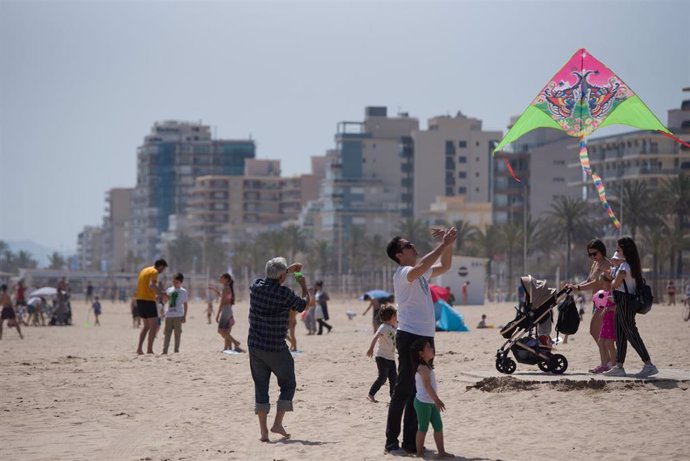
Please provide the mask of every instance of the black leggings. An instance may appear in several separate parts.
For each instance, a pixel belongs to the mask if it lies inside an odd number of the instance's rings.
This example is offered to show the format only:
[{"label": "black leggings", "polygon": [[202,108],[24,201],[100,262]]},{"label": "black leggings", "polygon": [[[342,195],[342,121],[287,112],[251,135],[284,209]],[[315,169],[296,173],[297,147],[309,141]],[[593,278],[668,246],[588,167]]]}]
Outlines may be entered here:
[{"label": "black leggings", "polygon": [[318,319],[318,333],[320,336],[323,332],[323,327],[325,327],[330,331],[332,328],[332,326],[327,323],[326,322],[324,319]]},{"label": "black leggings", "polygon": [[377,357],[375,358],[378,370],[378,376],[376,380],[372,385],[369,392],[369,396],[374,396],[388,379],[390,388],[390,395],[392,398],[397,379],[396,364],[394,360],[389,360],[382,357]]}]

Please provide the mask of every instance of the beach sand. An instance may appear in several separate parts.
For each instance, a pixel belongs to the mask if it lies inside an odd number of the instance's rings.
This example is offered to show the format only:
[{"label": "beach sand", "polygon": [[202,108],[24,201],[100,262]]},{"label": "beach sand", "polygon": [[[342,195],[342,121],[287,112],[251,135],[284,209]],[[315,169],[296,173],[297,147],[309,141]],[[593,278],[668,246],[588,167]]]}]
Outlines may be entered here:
[{"label": "beach sand", "polygon": [[[193,302],[183,331],[181,353],[162,356],[162,331],[154,344],[155,355],[137,356],[135,352],[139,330],[133,329],[128,304],[104,302],[101,328],[86,323],[88,308],[83,301],[74,302],[74,327],[24,328],[25,340],[5,326],[0,346],[2,377],[0,388],[0,460],[188,460],[227,459],[250,460],[362,460],[395,459],[383,453],[388,396],[387,384],[377,393],[378,405],[365,398],[376,375],[375,362],[365,356],[372,335],[370,317],[361,317],[366,302],[339,300],[329,305],[333,333],[308,337],[302,323],[298,325],[299,348],[304,351],[295,357],[298,386],[294,402],[295,412],[286,414],[285,425],[292,438],[283,442],[275,435],[270,443],[260,443],[257,420],[253,412],[254,396],[247,355],[228,355],[221,353],[222,339],[206,321],[204,303]],[[656,306],[648,316],[638,316],[638,325],[656,365],[685,377],[677,381],[588,383],[583,374],[598,362],[598,354],[588,332],[589,312],[578,333],[556,349],[570,361],[567,374],[581,381],[535,384],[508,378],[478,382],[477,373],[496,376],[493,357],[503,341],[497,329],[475,330],[465,333],[436,333],[438,393],[448,409],[443,415],[446,448],[460,459],[492,460],[569,459],[575,460],[684,459],[690,458],[690,324],[681,320],[681,307]],[[509,303],[459,308],[471,328],[484,312],[491,324],[502,324],[514,318]],[[236,307],[237,324],[232,331],[246,346],[248,304],[245,300]],[[643,365],[630,347],[626,368],[635,373]],[[542,375],[535,366],[518,364],[516,375],[529,371],[536,380]],[[278,389],[274,379],[271,389],[272,404],[277,399]],[[427,436],[426,447],[435,449],[431,433]],[[347,309],[359,313],[353,320],[347,320]]]}]

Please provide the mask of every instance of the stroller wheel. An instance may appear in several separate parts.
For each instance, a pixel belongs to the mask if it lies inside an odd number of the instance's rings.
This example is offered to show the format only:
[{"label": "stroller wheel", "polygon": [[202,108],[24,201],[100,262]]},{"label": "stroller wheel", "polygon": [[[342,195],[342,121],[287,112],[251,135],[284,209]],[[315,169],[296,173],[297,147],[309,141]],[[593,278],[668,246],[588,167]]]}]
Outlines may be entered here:
[{"label": "stroller wheel", "polygon": [[499,371],[500,373],[504,373],[503,364],[502,360],[501,359],[497,359],[495,363],[495,366],[498,372]]},{"label": "stroller wheel", "polygon": [[512,374],[516,369],[516,365],[515,361],[510,358],[505,358],[502,362],[501,367],[502,365],[502,370],[498,370],[506,374]]},{"label": "stroller wheel", "polygon": [[548,364],[550,371],[556,374],[562,374],[567,370],[568,364],[567,358],[560,354],[554,354],[549,361]]},{"label": "stroller wheel", "polygon": [[543,361],[539,361],[537,365],[541,371],[545,372],[545,373],[550,371],[549,365],[547,361],[541,360]]}]

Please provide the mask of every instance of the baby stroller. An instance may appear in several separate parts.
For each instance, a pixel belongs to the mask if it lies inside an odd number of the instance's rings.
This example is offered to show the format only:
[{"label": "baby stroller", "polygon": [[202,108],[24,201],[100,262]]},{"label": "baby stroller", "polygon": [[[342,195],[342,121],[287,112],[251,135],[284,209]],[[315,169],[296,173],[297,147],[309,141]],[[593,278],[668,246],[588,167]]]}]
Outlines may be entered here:
[{"label": "baby stroller", "polygon": [[[537,280],[530,276],[525,276],[520,278],[525,295],[524,301],[515,308],[517,312],[515,319],[502,328],[500,334],[508,340],[497,350],[496,359],[496,368],[500,373],[511,374],[516,370],[516,362],[507,355],[511,351],[518,363],[536,365],[544,372],[551,372],[555,374],[561,374],[565,372],[568,366],[568,361],[562,354],[552,354],[549,335],[552,325],[552,310],[558,303],[562,296],[569,294],[570,289],[565,288],[557,293],[555,289],[548,288],[546,281]],[[548,343],[541,342],[539,336],[547,338]]]}]

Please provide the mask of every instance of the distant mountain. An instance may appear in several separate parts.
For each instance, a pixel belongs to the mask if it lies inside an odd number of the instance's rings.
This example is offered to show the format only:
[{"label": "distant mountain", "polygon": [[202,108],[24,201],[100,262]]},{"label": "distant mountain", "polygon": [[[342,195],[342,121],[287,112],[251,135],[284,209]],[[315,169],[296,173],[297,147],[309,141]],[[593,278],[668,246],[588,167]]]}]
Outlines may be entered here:
[{"label": "distant mountain", "polygon": [[[12,252],[16,253],[23,250],[31,254],[32,258],[38,261],[39,267],[47,267],[49,264],[49,258],[51,254],[57,250],[42,245],[30,240],[13,241],[7,240],[5,242],[9,247]],[[65,257],[67,257],[74,253],[74,251],[70,250],[67,252],[59,252]]]}]

